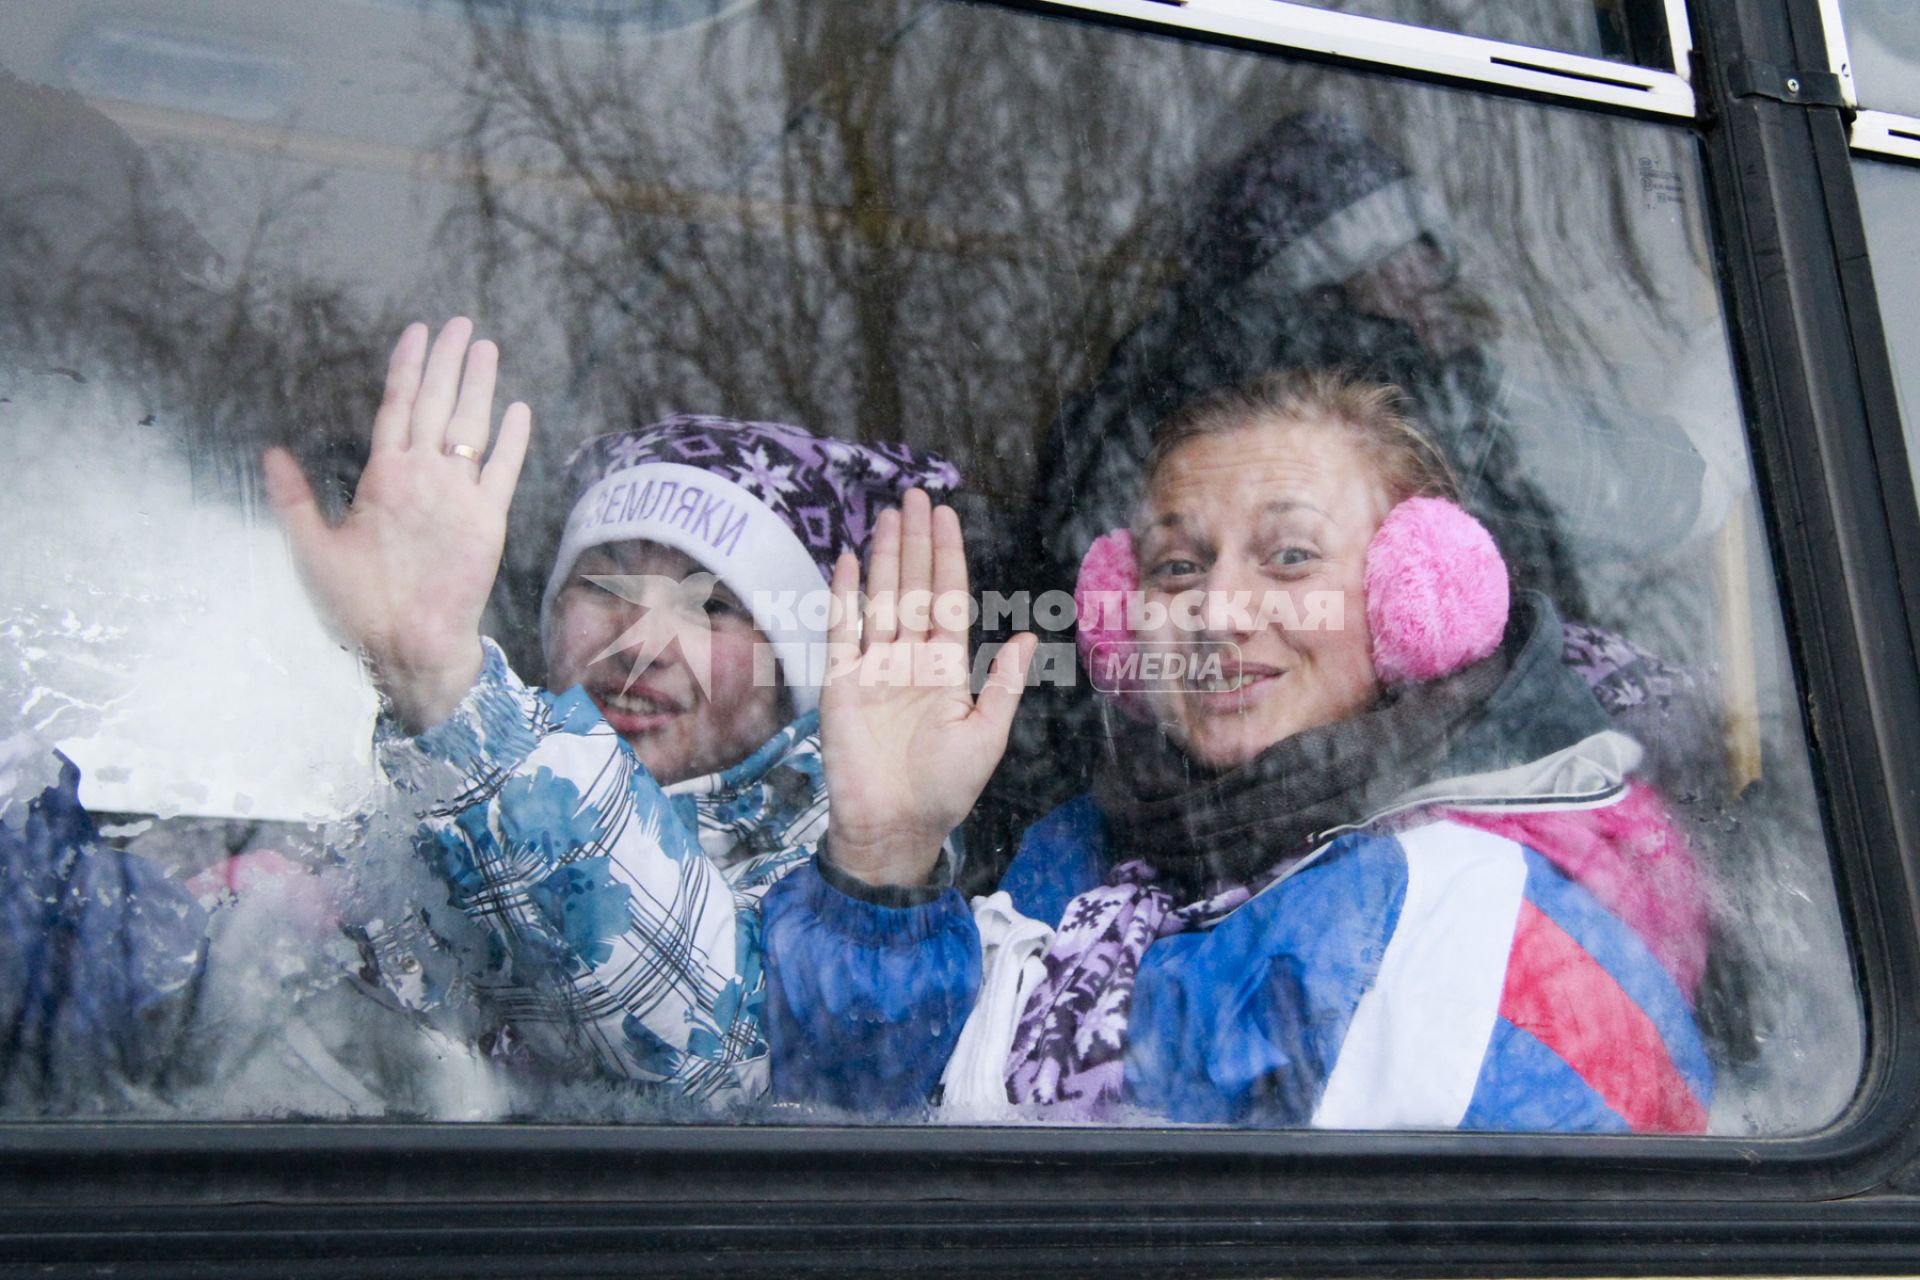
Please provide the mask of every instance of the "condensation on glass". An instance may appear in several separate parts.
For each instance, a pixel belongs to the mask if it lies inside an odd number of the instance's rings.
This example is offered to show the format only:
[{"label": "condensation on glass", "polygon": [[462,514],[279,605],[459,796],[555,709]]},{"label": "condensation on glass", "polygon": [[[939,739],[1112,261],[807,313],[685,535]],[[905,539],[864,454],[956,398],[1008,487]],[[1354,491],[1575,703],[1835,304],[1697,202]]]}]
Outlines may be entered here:
[{"label": "condensation on glass", "polygon": [[1911,216],[1912,202],[1920,196],[1920,168],[1862,160],[1854,168],[1882,320],[1894,366],[1895,382],[1911,461],[1920,464],[1920,425],[1915,422],[1920,410],[1920,232]]},{"label": "condensation on glass", "polygon": [[1920,5],[1911,0],[1839,0],[1852,74],[1860,107],[1876,111],[1920,116]]},{"label": "condensation on glass", "polygon": [[[1454,455],[1522,581],[1660,661],[1669,679],[1620,708],[1712,882],[1713,954],[1697,1008],[1718,1076],[1712,1132],[1807,1132],[1839,1114],[1859,1080],[1864,1036],[1740,422],[1695,142],[1686,130],[950,0],[688,0],[636,21],[610,3],[190,2],[160,8],[60,0],[0,11],[0,495],[7,822],[71,759],[99,839],[74,891],[115,911],[121,937],[203,910],[205,939],[188,953],[153,956],[107,1000],[47,974],[31,910],[12,910],[0,958],[39,970],[44,1062],[0,1061],[7,1114],[629,1118],[658,1113],[615,1084],[528,1078],[429,933],[446,924],[445,897],[382,797],[366,748],[377,702],[358,666],[315,622],[257,490],[258,450],[290,443],[338,509],[353,489],[387,348],[404,322],[466,312],[502,344],[508,394],[534,405],[537,428],[488,625],[518,670],[539,676],[538,600],[563,508],[560,461],[587,434],[690,410],[805,423],[822,432],[936,449],[959,464],[976,580],[1009,588],[1066,586],[1088,539],[1129,519],[1147,425],[1177,397],[1263,370],[1338,363],[1399,382]],[[969,887],[985,891],[1023,826],[1086,787],[1099,720],[1084,689],[1036,689],[970,835]],[[1507,5],[1355,4],[1352,11],[1651,63],[1658,5],[1565,3],[1550,37]],[[1864,83],[1874,22],[1848,8]],[[1870,206],[1910,174],[1864,178]],[[107,960],[62,953],[74,974]]]}]

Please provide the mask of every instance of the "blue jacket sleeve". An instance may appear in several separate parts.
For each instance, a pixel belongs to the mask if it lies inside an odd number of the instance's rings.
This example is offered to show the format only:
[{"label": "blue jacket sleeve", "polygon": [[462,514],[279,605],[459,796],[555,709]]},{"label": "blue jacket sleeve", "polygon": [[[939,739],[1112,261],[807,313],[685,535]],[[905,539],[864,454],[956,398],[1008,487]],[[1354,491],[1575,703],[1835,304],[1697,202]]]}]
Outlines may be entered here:
[{"label": "blue jacket sleeve", "polygon": [[187,890],[151,861],[105,846],[78,798],[79,770],[61,756],[59,780],[28,805],[18,821],[0,822],[0,1029],[0,1102],[32,1115],[96,1110],[125,1097],[128,1084],[144,1089],[172,1066],[202,973],[206,917]]},{"label": "blue jacket sleeve", "polygon": [[893,1113],[925,1106],[977,996],[981,973],[980,939],[965,900],[951,888],[925,904],[895,907],[864,901],[836,889],[811,862],[770,888],[762,904],[767,968],[766,1016],[771,1055],[773,1095],[777,1101],[823,1104],[852,1111]]}]

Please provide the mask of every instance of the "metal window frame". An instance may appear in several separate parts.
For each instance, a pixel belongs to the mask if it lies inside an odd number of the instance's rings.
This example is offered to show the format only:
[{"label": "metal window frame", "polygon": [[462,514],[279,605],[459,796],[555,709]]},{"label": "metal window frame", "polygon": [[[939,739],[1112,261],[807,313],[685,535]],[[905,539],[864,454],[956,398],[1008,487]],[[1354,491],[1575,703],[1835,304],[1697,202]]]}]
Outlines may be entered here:
[{"label": "metal window frame", "polygon": [[1840,0],[1818,0],[1819,15],[1827,53],[1827,67],[1841,78],[1843,99],[1849,108],[1858,107],[1857,87],[1854,81]]},{"label": "metal window frame", "polygon": [[1840,78],[1844,101],[1854,114],[1849,133],[1849,145],[1853,150],[1878,155],[1920,160],[1920,117],[1906,114],[1862,109],[1858,85],[1854,76],[1846,33],[1842,0],[1816,0],[1827,56],[1827,66]]},{"label": "metal window frame", "polygon": [[1687,0],[1665,0],[1669,42],[1674,73],[1684,80],[1691,81],[1692,59],[1694,44],[1691,21],[1688,14]]},{"label": "metal window frame", "polygon": [[1664,116],[1693,118],[1697,110],[1690,73],[1693,40],[1684,0],[1663,0],[1676,69],[1660,70],[1333,11],[1290,0],[1038,0],[1033,7],[1096,13],[1133,24],[1207,35],[1425,74],[1455,81]]},{"label": "metal window frame", "polygon": [[1878,155],[1920,160],[1920,118],[1875,111],[1861,111],[1856,115],[1850,130],[1850,145],[1854,150]]}]

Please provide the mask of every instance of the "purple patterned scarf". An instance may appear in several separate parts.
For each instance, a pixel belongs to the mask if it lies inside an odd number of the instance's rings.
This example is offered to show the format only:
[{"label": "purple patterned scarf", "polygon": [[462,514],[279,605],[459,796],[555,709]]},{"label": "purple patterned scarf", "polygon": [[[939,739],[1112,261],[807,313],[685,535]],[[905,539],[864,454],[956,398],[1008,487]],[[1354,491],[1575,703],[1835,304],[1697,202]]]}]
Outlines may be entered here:
[{"label": "purple patterned scarf", "polygon": [[[1046,978],[1027,1001],[1009,1059],[1007,1086],[1012,1102],[1055,1105],[1069,1118],[1096,1120],[1121,1099],[1126,1026],[1136,975],[1145,950],[1160,938],[1211,925],[1249,900],[1258,888],[1235,884],[1185,906],[1175,907],[1149,863],[1135,860],[1116,866],[1108,883],[1072,899],[1046,957]],[[1261,879],[1260,888],[1278,878],[1278,868]]]}]

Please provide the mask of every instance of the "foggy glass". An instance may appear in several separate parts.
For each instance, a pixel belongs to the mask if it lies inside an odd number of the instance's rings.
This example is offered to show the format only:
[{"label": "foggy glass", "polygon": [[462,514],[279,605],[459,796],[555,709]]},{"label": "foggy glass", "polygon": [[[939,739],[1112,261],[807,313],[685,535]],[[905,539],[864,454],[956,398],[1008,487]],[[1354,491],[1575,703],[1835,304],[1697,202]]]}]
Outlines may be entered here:
[{"label": "foggy glass", "polygon": [[[1611,629],[1681,673],[1651,704],[1622,710],[1715,885],[1713,967],[1698,1010],[1720,1073],[1713,1132],[1805,1132],[1839,1113],[1858,1082],[1864,1039],[1737,404],[1695,142],[1686,130],[950,0],[690,0],[637,24],[610,5],[193,2],[138,14],[105,0],[63,0],[0,10],[0,523],[14,552],[1,569],[9,822],[70,757],[104,848],[169,871],[168,911],[206,911],[204,947],[168,960],[120,1057],[63,1073],[14,1061],[0,1093],[8,1114],[642,1118],[665,1105],[608,1083],[517,1072],[493,1016],[461,979],[461,931],[369,758],[376,699],[361,669],[313,619],[259,490],[258,451],[287,443],[338,510],[353,491],[388,349],[404,322],[467,313],[503,348],[504,398],[530,402],[536,429],[486,627],[521,674],[542,677],[537,608],[565,508],[560,461],[584,437],[685,411],[804,423],[820,433],[934,449],[957,463],[976,583],[1009,589],[1066,588],[1089,540],[1129,519],[1149,425],[1182,398],[1269,368],[1340,362],[1400,384],[1448,447],[1522,584],[1548,594],[1565,617]],[[1099,711],[1085,685],[1031,691],[1007,759],[968,830],[967,889],[989,889],[1024,827],[1087,785]],[[1388,16],[1618,58],[1603,7],[1568,4],[1551,39],[1496,5],[1424,5]],[[298,868],[230,901],[236,855],[265,852]],[[1303,250],[1264,272],[1234,256],[1286,240]],[[1221,230],[1218,190],[1253,205],[1254,223]]]},{"label": "foggy glass", "polygon": [[1920,475],[1920,389],[1920,232],[1911,215],[1914,200],[1920,197],[1920,169],[1862,160],[1854,165],[1855,183],[1859,193],[1877,296],[1894,369],[1895,380],[1910,457]]}]

